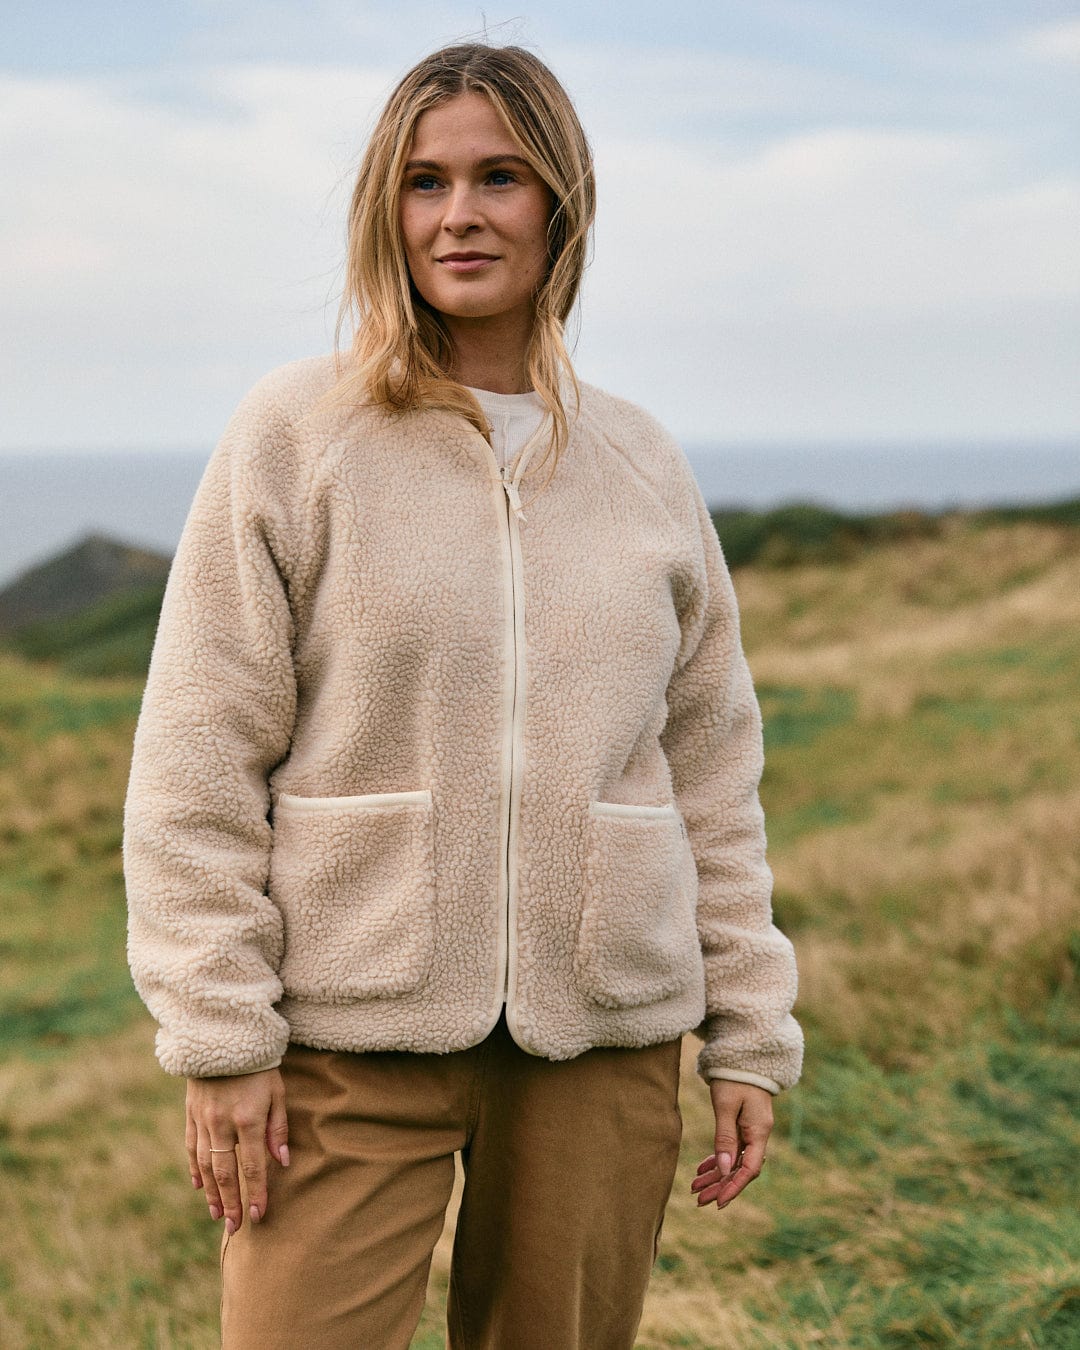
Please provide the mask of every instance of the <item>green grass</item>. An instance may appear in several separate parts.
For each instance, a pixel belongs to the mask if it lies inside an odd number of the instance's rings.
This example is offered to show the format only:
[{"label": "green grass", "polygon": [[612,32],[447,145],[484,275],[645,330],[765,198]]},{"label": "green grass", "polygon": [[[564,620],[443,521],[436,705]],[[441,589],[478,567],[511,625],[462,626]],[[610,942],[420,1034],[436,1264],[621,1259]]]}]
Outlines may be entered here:
[{"label": "green grass", "polygon": [[714,511],[712,517],[730,568],[757,564],[772,567],[792,567],[809,563],[851,562],[867,550],[918,539],[940,538],[954,520],[961,520],[968,529],[979,530],[1003,525],[1034,524],[1080,529],[1080,496],[1050,503],[991,508],[976,512],[950,512],[934,513],[912,510],[873,514],[842,512],[809,502],[796,502],[765,511],[735,509]]},{"label": "green grass", "polygon": [[140,695],[138,684],[109,682],[81,683],[9,660],[0,662],[0,972],[0,1056],[53,1054],[119,1029],[139,1017],[141,1008],[122,960],[126,919],[120,850],[121,830],[118,799]]},{"label": "green grass", "polygon": [[855,711],[855,699],[852,691],[832,688],[810,689],[794,686],[778,686],[760,684],[757,693],[763,714],[765,747],[767,752],[781,746],[812,745],[828,730],[852,721]]},{"label": "green grass", "polygon": [[154,638],[164,587],[153,586],[109,597],[64,620],[28,625],[8,638],[5,645],[30,660],[56,663],[62,669],[76,676],[103,677],[119,676],[138,677],[146,670]]},{"label": "green grass", "polygon": [[878,515],[846,513],[802,501],[761,512],[745,510],[720,510],[712,515],[729,567],[738,568],[752,563],[788,567],[809,562],[833,562],[852,559],[868,547],[915,537],[937,536],[942,526],[939,516],[912,511]]},{"label": "green grass", "polygon": [[[781,1316],[800,1337],[829,1337],[842,1325],[845,1344],[865,1347],[1075,1345],[1080,1334],[1080,1183],[1074,1159],[1080,1139],[1080,1042],[1075,1025],[1048,1037],[1047,1028],[1015,1021],[1011,1032],[977,1027],[970,1041],[916,1072],[883,1072],[854,1048],[821,1044],[786,1130],[790,1148],[811,1167],[789,1167],[778,1181],[770,1205],[775,1218],[746,1261],[776,1274]],[[777,1302],[755,1309],[763,1328],[776,1327]]]},{"label": "green grass", "polygon": [[989,508],[973,514],[973,522],[979,527],[1030,522],[1040,524],[1061,525],[1073,528],[1080,528],[1080,497],[1071,497],[1047,503],[1037,503]]},{"label": "green grass", "polygon": [[[126,726],[138,712],[142,691],[128,684],[90,686],[65,684],[60,678],[21,681],[0,676],[0,720],[9,732],[41,742],[63,733],[80,734],[92,729]],[[0,743],[9,761],[14,759],[13,741],[5,735]]]},{"label": "green grass", "polygon": [[[705,1092],[689,1072],[682,1095],[685,1147],[639,1341],[642,1350],[680,1346],[698,1350],[948,1347],[1074,1347],[1080,1344],[1080,929],[1076,915],[1080,865],[1080,560],[1066,513],[1041,526],[1036,519],[886,523],[856,546],[820,518],[780,517],[814,561],[795,562],[777,546],[736,577],[769,747],[762,785],[779,922],[797,943],[807,1055],[804,1083],[776,1100],[777,1126],[763,1178],[723,1215],[698,1213],[683,1193],[710,1136]],[[183,1084],[160,1073],[151,1055],[152,1029],[126,975],[119,819],[141,680],[76,676],[80,647],[70,631],[47,650],[49,665],[0,656],[0,1184],[7,1221],[0,1253],[0,1343],[15,1350],[127,1346],[204,1350],[216,1344],[218,1234],[186,1179],[182,1150]],[[415,1350],[441,1346],[446,1263],[439,1257]],[[123,630],[120,613],[82,632],[89,653]]]}]

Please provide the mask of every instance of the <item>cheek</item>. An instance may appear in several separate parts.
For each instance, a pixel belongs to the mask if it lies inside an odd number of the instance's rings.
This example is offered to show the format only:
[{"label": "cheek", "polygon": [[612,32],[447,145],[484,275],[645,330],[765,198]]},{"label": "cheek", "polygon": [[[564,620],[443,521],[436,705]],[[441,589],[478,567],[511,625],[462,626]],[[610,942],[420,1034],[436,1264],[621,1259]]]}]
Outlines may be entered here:
[{"label": "cheek", "polygon": [[525,232],[529,240],[529,251],[534,270],[542,277],[549,267],[548,244],[548,225],[550,217],[550,205],[546,197],[540,202],[534,203],[529,211],[527,224]]},{"label": "cheek", "polygon": [[531,253],[531,263],[532,283],[534,287],[541,285],[546,277],[551,265],[548,249],[546,230],[534,237]]},{"label": "cheek", "polygon": [[407,258],[411,267],[420,262],[423,256],[424,226],[422,213],[407,205],[403,205],[399,212],[399,227],[402,241]]}]

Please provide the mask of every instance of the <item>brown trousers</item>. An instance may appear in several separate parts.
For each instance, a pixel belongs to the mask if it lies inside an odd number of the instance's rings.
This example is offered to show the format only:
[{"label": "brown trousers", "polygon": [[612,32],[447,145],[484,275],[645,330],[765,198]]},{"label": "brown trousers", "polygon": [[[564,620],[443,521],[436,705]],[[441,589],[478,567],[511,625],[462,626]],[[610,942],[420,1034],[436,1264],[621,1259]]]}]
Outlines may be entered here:
[{"label": "brown trousers", "polygon": [[448,1345],[455,1350],[632,1350],[676,1167],[682,1124],[678,1106],[679,1040],[641,1049],[598,1048],[563,1063],[530,1056],[514,1044],[502,1018],[489,1036],[476,1047],[445,1055],[386,1052],[352,1054],[289,1046],[282,1064],[289,1118],[291,1167],[271,1163],[267,1217],[224,1241],[222,1249],[222,1329],[224,1350],[407,1350],[422,1313],[432,1252],[442,1230],[454,1180],[454,1153],[461,1152],[465,1178],[453,1249],[448,1305]]}]

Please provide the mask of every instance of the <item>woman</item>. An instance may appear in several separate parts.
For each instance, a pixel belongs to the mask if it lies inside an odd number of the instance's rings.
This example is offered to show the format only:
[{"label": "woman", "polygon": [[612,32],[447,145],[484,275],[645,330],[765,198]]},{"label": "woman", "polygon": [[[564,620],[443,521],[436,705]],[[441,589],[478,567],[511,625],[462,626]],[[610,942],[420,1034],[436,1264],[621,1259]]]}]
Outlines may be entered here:
[{"label": "woman", "polygon": [[681,1035],[695,1029],[717,1119],[714,1147],[691,1184],[699,1205],[726,1206],[761,1170],[775,1093],[797,1080],[801,1053],[791,944],[773,927],[760,805],[761,721],[739,640],[736,604],[712,524],[683,453],[641,409],[577,382],[561,337],[581,280],[594,201],[590,150],[566,93],[541,61],[517,47],[455,46],[421,61],[392,94],[366,152],[351,206],[347,298],[360,319],[349,358],[296,361],[265,376],[240,405],[206,469],[172,567],[135,740],[124,830],[133,978],[158,1022],[161,1065],[188,1078],[187,1156],[215,1220],[224,1218],[222,1319],[225,1346],[408,1347],[460,1151],[466,1172],[447,1310],[454,1347],[632,1347],[679,1150],[678,1078]]}]

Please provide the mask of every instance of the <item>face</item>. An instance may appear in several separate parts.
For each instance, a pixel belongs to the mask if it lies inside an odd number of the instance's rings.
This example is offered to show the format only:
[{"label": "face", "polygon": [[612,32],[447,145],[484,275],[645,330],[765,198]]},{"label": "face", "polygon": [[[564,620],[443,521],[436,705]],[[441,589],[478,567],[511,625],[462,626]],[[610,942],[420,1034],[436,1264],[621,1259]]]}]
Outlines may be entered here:
[{"label": "face", "polygon": [[418,120],[401,190],[399,217],[408,266],[414,285],[426,302],[448,319],[477,320],[518,317],[532,325],[533,295],[548,271],[547,227],[553,200],[549,189],[522,156],[521,149],[485,95],[470,91],[424,112]]}]

